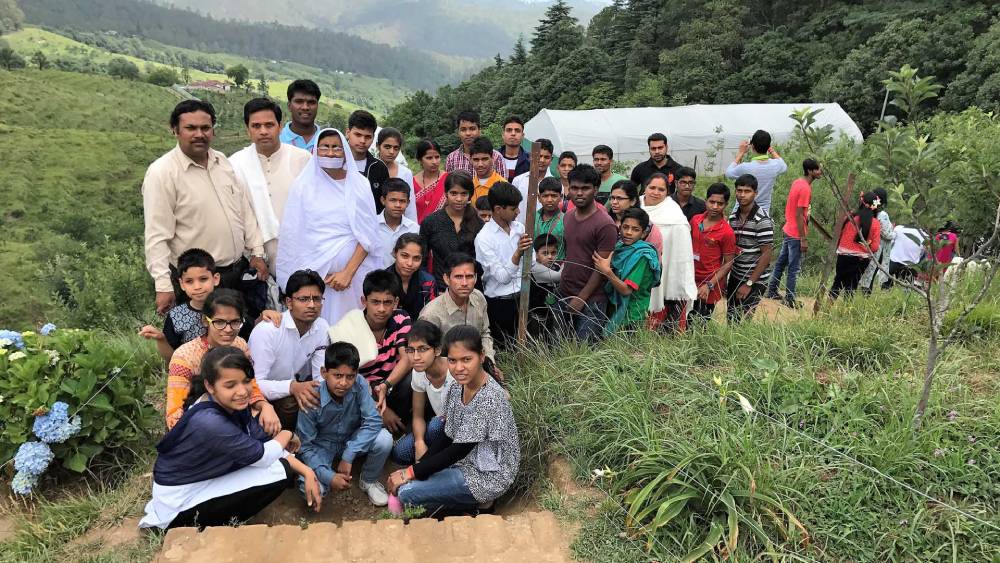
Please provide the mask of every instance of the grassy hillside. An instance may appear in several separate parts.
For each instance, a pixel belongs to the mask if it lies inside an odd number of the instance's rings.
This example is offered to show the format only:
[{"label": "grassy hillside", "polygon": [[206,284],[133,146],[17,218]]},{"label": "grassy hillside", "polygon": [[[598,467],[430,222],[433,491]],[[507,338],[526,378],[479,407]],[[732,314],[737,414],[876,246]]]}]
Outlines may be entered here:
[{"label": "grassy hillside", "polygon": [[41,51],[53,63],[60,60],[79,62],[86,61],[93,65],[104,65],[117,56],[125,58],[143,69],[167,66],[181,72],[183,61],[198,61],[203,67],[216,66],[220,72],[205,72],[189,64],[191,80],[228,80],[220,70],[241,63],[251,70],[251,77],[255,82],[261,74],[267,79],[270,96],[283,101],[289,83],[296,78],[311,78],[319,84],[324,93],[324,100],[350,111],[362,106],[381,114],[386,113],[390,107],[404,98],[409,91],[387,80],[352,74],[331,72],[297,63],[259,60],[225,53],[206,53],[162,44],[154,41],[94,34],[74,34],[94,44],[81,42],[64,35],[35,27],[28,26],[21,30],[4,36],[4,40],[15,50],[27,58],[37,51]]},{"label": "grassy hillside", "polygon": [[[0,267],[4,273],[0,281],[0,327],[26,328],[46,320],[87,320],[87,324],[110,326],[118,322],[111,319],[135,317],[147,309],[151,286],[143,265],[140,185],[146,166],[174,144],[167,127],[168,114],[179,98],[171,89],[95,75],[54,71],[25,70],[14,72],[0,71],[0,154],[4,155],[0,173],[0,198],[4,203],[0,223]],[[220,121],[218,149],[229,151],[243,143],[238,119]],[[224,115],[244,102],[240,95],[214,100]]]}]

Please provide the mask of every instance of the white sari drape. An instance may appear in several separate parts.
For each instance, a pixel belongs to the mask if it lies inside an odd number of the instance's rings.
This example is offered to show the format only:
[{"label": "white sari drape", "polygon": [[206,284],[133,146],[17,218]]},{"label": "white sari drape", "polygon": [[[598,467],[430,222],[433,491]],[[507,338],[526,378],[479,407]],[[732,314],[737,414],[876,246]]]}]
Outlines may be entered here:
[{"label": "white sari drape", "polygon": [[651,290],[650,312],[658,312],[664,308],[664,301],[676,301],[693,302],[697,297],[697,287],[695,283],[694,272],[693,250],[689,223],[679,205],[670,197],[666,197],[661,203],[651,206],[645,205],[645,196],[640,201],[642,209],[648,213],[652,225],[659,229],[663,240],[661,259],[661,284]]},{"label": "white sari drape", "polygon": [[[333,128],[345,148],[345,161],[346,177],[342,180],[333,180],[320,166],[314,149],[312,158],[298,178],[293,182],[280,226],[278,241],[277,278],[280,287],[284,288],[291,274],[300,269],[312,269],[324,277],[341,271],[346,267],[358,244],[368,252],[372,250],[377,234],[374,202],[369,182],[358,170],[354,160],[346,153],[349,149],[344,135]],[[332,327],[348,312],[361,307],[362,283],[365,276],[372,269],[370,260],[366,258],[357,271],[348,289],[336,292],[328,286],[325,291],[322,316]]]}]

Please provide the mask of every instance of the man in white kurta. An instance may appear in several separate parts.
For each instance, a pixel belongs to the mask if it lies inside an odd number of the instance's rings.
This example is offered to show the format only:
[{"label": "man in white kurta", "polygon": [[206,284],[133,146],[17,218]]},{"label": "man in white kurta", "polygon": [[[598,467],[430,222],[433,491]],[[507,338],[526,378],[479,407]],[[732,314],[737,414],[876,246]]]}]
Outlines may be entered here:
[{"label": "man in white kurta", "polygon": [[264,242],[264,249],[270,271],[275,272],[278,230],[292,183],[305,167],[311,156],[310,152],[290,144],[281,143],[280,138],[282,112],[280,106],[267,98],[256,98],[244,105],[244,118],[248,135],[252,144],[233,154],[229,159],[238,177],[247,185]]}]

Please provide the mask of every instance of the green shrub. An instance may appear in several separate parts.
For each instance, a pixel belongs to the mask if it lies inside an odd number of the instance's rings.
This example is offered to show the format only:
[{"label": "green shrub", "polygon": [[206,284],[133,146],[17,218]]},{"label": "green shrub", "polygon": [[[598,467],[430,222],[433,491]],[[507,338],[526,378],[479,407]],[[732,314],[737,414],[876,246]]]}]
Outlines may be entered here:
[{"label": "green shrub", "polygon": [[0,430],[0,465],[10,459],[21,444],[31,439],[35,413],[47,409],[57,401],[67,402],[70,414],[79,414],[82,423],[81,431],[63,443],[51,445],[57,459],[65,468],[78,472],[84,471],[95,456],[149,440],[151,431],[157,428],[158,418],[156,410],[143,398],[158,362],[148,346],[142,346],[133,340],[116,337],[104,332],[57,328],[47,337],[29,331],[22,334],[24,349],[12,343],[0,348],[0,418],[4,423]]}]

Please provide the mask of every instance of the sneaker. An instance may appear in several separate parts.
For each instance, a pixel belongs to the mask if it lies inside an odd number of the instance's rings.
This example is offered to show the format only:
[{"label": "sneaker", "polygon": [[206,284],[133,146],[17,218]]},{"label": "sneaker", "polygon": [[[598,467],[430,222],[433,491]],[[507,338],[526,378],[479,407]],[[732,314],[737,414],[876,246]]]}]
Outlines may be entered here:
[{"label": "sneaker", "polygon": [[388,503],[388,494],[382,484],[377,481],[373,483],[367,483],[362,480],[359,480],[359,488],[367,493],[369,499],[374,506],[386,506]]},{"label": "sneaker", "polygon": [[767,291],[764,297],[768,299],[779,300],[783,300],[783,297],[779,294],[777,292]]}]

